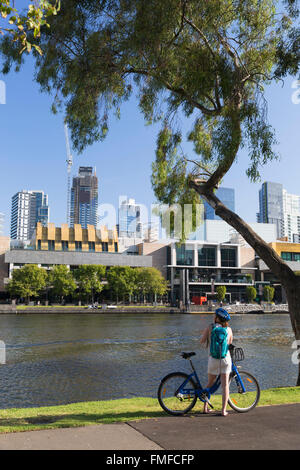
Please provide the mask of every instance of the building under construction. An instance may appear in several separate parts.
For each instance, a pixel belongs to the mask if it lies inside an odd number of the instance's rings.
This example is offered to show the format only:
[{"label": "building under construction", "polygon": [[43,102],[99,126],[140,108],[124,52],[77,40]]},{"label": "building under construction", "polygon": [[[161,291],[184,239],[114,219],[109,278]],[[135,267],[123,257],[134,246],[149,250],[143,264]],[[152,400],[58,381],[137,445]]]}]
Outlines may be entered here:
[{"label": "building under construction", "polygon": [[80,224],[83,228],[87,228],[88,225],[93,225],[95,228],[97,224],[98,198],[98,179],[93,171],[93,167],[79,167],[78,177],[73,177],[73,182],[71,190],[70,213],[70,227],[74,227],[75,224]]}]

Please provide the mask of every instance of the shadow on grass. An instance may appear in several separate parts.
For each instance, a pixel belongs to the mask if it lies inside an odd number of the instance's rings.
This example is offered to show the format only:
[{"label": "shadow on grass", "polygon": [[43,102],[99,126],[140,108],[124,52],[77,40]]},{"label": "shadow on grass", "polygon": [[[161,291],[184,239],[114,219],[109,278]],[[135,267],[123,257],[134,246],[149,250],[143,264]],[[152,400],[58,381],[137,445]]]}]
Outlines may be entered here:
[{"label": "shadow on grass", "polygon": [[[76,414],[52,415],[41,415],[33,417],[7,418],[2,418],[0,413],[0,433],[15,432],[20,431],[44,429],[80,427],[91,425],[110,424],[115,424],[130,421],[137,421],[143,419],[153,419],[171,416],[162,411],[142,411],[140,412],[126,412],[110,414],[109,413],[105,414],[82,413]],[[187,417],[204,416],[201,411],[196,411],[183,416]]]},{"label": "shadow on grass", "polygon": [[140,412],[126,412],[110,414],[93,414],[86,413],[55,415],[41,415],[33,417],[23,417],[17,418],[13,417],[9,418],[1,418],[1,412],[0,415],[0,433],[12,431],[25,430],[26,426],[31,429],[42,429],[58,427],[75,427],[96,424],[111,424],[135,420],[151,418],[165,417],[168,415],[162,411],[142,411]]}]

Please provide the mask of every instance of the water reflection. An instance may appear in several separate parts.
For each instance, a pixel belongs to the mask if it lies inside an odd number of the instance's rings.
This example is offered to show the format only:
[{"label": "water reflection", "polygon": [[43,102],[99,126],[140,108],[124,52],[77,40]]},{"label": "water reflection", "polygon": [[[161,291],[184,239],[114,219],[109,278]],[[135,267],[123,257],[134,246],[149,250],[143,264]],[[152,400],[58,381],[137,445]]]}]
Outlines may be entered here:
[{"label": "water reflection", "polygon": [[[202,349],[199,344],[199,338],[203,330],[211,321],[212,316],[200,315],[178,315],[116,314],[111,313],[104,315],[87,314],[83,315],[0,315],[1,340],[5,341],[7,348],[7,363],[0,368],[1,389],[0,400],[0,407],[40,406],[84,401],[136,396],[155,396],[159,380],[166,374],[175,370],[188,370],[188,363],[180,357],[180,351],[195,351],[197,355],[194,362],[204,383],[206,382],[207,351]],[[231,323],[234,333],[234,342],[244,348],[246,357],[242,368],[251,371],[258,377],[262,388],[296,384],[297,368],[291,361],[293,335],[288,315],[234,315]]]}]

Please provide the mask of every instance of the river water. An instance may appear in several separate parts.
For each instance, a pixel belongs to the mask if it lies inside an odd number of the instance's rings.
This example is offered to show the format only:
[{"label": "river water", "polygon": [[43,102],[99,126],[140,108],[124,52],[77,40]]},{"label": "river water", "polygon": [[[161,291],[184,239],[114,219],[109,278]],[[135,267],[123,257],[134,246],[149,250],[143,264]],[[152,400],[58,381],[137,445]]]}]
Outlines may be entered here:
[{"label": "river water", "polygon": [[[195,351],[194,363],[204,386],[207,378],[207,351],[200,346],[199,339],[202,331],[212,320],[211,315],[150,314],[109,314],[98,314],[0,315],[0,339],[6,343],[6,364],[0,366],[1,391],[0,396],[0,408],[42,406],[63,404],[77,402],[146,396],[155,397],[160,379],[170,371],[189,371],[189,364],[179,356],[181,351]],[[271,315],[233,315],[231,324],[234,334],[234,344],[243,347],[245,352],[245,360],[241,364],[243,369],[253,373],[258,379],[262,388],[295,385],[299,367],[292,363],[292,344],[294,339],[290,323],[289,315],[269,314]]]}]

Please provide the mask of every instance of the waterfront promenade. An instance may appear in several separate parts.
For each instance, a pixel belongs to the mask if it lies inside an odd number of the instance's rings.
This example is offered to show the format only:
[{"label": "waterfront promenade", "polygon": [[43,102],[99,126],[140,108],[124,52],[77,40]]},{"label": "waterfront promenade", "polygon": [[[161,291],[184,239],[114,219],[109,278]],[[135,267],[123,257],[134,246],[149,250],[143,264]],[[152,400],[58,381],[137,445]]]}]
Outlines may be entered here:
[{"label": "waterfront promenade", "polygon": [[82,427],[69,429],[58,429],[4,434],[0,434],[0,450],[125,450],[146,450],[150,451],[173,450],[300,450],[300,404],[283,405],[260,407],[246,414],[241,414],[231,411],[226,418],[214,413],[208,415],[198,414],[181,417],[164,417],[121,423]]}]

